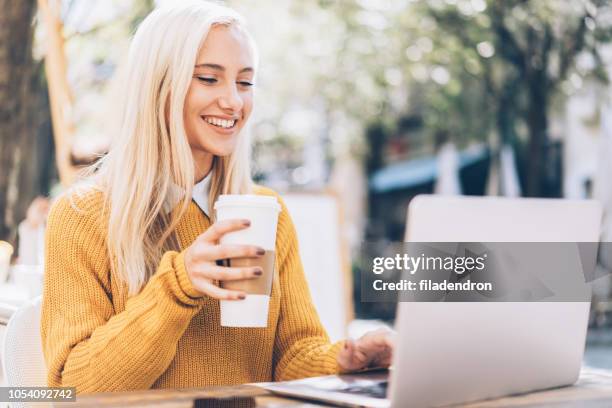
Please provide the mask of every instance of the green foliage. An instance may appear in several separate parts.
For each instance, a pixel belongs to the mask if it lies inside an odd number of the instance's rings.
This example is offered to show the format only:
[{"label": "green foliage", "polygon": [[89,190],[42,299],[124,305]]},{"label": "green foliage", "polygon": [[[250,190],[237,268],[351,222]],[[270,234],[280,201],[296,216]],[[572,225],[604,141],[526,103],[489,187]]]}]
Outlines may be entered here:
[{"label": "green foliage", "polygon": [[[585,79],[593,79],[604,83],[608,80],[600,45],[612,41],[612,11],[606,0],[319,0],[260,0],[256,1],[228,0],[228,4],[243,14],[259,45],[261,61],[256,90],[257,103],[253,122],[256,144],[265,143],[277,150],[277,157],[287,157],[285,150],[323,141],[333,156],[351,153],[365,158],[371,146],[364,133],[370,124],[379,123],[394,137],[406,138],[414,153],[432,152],[436,134],[446,133],[460,145],[492,139],[493,134],[501,141],[530,140],[537,133],[546,132],[547,117],[538,124],[528,122],[535,109],[546,116],[553,104],[575,91]],[[114,17],[108,21],[103,19],[82,31],[81,22],[72,34],[68,23],[68,52],[70,62],[89,58],[97,67],[116,66],[136,25],[154,5],[153,0],[135,0],[120,3],[113,0]],[[399,123],[406,116],[420,118],[421,128],[402,129]],[[106,87],[105,83],[89,82],[77,73],[75,77],[83,89]],[[293,152],[290,163],[299,163],[299,154]],[[91,115],[82,112],[83,122]],[[279,139],[291,139],[289,144]]]}]

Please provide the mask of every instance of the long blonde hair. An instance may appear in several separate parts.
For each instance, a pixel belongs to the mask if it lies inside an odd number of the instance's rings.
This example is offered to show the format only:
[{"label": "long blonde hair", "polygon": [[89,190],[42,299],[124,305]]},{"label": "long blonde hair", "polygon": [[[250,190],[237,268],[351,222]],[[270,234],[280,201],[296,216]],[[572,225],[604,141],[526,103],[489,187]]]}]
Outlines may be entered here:
[{"label": "long blonde hair", "polygon": [[[105,216],[108,220],[107,241],[111,270],[127,288],[130,295],[138,293],[154,272],[164,251],[168,249],[179,249],[175,229],[191,200],[194,181],[194,161],[184,128],[183,113],[185,99],[192,78],[197,55],[210,29],[215,25],[235,25],[243,30],[251,42],[256,60],[256,50],[252,39],[244,29],[242,17],[230,8],[209,2],[199,1],[156,9],[145,18],[135,33],[119,84],[121,95],[115,102],[117,130],[109,153],[97,166],[98,170],[94,178],[105,194]],[[228,157],[215,156],[213,160],[209,203],[214,203],[220,194],[238,194],[250,192],[252,183],[250,175],[250,142],[246,131],[239,138],[235,151]],[[177,187],[185,191],[173,212],[164,209]]]}]

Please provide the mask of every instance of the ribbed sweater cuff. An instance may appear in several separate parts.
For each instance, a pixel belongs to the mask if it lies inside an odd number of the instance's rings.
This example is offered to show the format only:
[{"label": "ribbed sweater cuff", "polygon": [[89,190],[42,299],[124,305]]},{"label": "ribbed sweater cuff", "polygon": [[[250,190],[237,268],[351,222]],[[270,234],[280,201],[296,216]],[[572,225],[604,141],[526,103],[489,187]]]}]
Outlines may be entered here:
[{"label": "ribbed sweater cuff", "polygon": [[334,373],[336,373],[340,374],[344,372],[341,367],[338,363],[338,355],[343,348],[344,348],[345,340],[341,340],[333,344],[330,350],[330,355],[333,356],[333,360],[331,364],[331,368]]},{"label": "ribbed sweater cuff", "polygon": [[199,299],[205,295],[196,290],[192,284],[186,270],[184,257],[185,253],[185,249],[177,255],[174,260],[174,268],[179,285],[185,295],[193,299]]}]

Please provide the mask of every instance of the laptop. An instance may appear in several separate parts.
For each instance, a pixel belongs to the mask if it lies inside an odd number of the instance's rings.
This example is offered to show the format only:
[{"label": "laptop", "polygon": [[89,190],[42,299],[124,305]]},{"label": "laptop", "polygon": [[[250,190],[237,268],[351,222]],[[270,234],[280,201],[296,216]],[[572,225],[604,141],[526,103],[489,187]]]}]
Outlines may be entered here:
[{"label": "laptop", "polygon": [[[398,302],[395,326],[397,341],[391,370],[364,374],[319,377],[292,381],[261,384],[264,388],[279,394],[322,401],[344,406],[383,407],[426,406],[441,406],[476,401],[572,384],[578,379],[584,350],[590,303],[586,300],[575,302]],[[589,200],[536,199],[423,195],[413,198],[408,209],[406,241],[416,242],[599,242],[602,211],[599,203]]]}]

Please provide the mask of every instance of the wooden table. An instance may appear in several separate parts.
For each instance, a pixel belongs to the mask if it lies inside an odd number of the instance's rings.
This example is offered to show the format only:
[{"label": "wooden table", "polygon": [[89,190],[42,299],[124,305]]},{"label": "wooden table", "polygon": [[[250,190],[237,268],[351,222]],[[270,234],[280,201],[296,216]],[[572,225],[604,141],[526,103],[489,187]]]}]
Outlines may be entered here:
[{"label": "wooden table", "polygon": [[[277,397],[258,387],[247,385],[237,386],[183,389],[152,390],[128,392],[107,393],[78,397],[77,402],[59,404],[58,406],[75,408],[88,407],[139,407],[174,408],[209,407],[266,407],[270,408],[289,407],[318,407],[329,406],[317,403]],[[584,368],[579,380],[574,386],[565,387],[465,405],[464,408],[509,407],[533,408],[537,407],[564,408],[582,407],[587,408],[612,408],[612,371]]]}]

